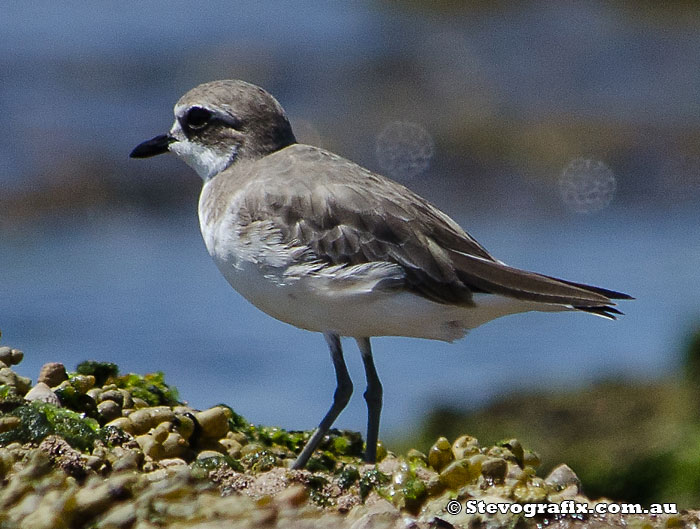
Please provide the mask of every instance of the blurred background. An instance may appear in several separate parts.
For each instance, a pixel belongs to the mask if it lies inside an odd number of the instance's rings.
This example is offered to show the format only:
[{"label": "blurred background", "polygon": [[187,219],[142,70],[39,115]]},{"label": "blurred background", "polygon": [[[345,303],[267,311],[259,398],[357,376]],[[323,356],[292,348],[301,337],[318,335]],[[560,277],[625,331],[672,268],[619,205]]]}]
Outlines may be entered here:
[{"label": "blurred background", "polygon": [[[638,299],[619,307],[627,314],[616,323],[582,314],[527,314],[494,321],[454,344],[395,338],[374,340],[376,363],[385,388],[382,436],[390,449],[426,448],[436,435],[472,434],[486,442],[514,436],[542,455],[544,468],[565,460],[579,473],[589,494],[641,501],[675,501],[700,505],[700,439],[695,358],[700,352],[696,331],[700,317],[700,10],[695,2],[544,2],[417,1],[315,2],[239,1],[65,2],[4,2],[0,9],[0,243],[0,326],[4,343],[26,351],[19,372],[34,379],[44,361],[62,361],[70,369],[85,359],[117,362],[123,372],[161,371],[196,408],[226,402],[252,422],[294,429],[313,429],[330,404],[335,379],[323,337],[284,325],[257,311],[228,287],[207,254],[198,231],[196,203],[201,182],[191,169],[172,157],[130,161],[128,154],[137,143],[170,129],[174,101],[197,83],[235,77],[264,86],[285,106],[300,141],[322,146],[404,183],[449,213],[499,259],[518,267],[627,292]],[[363,370],[355,345],[348,341],[346,354],[357,392],[336,426],[364,431]]]}]

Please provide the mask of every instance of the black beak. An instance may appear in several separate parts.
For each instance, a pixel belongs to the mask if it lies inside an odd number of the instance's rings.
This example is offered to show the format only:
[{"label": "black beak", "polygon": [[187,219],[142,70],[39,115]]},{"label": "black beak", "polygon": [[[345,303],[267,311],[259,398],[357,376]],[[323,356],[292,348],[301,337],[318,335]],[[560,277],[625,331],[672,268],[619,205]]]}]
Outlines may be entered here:
[{"label": "black beak", "polygon": [[145,158],[150,157],[168,152],[168,148],[169,144],[176,140],[168,135],[159,135],[138,145],[138,146],[133,149],[129,156],[132,158]]}]

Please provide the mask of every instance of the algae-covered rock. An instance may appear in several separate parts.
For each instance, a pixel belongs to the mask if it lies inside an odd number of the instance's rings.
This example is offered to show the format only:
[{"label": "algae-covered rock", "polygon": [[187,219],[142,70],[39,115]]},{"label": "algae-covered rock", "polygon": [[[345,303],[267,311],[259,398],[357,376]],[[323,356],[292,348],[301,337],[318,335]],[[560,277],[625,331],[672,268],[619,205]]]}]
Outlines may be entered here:
[{"label": "algae-covered rock", "polygon": [[177,390],[173,387],[166,385],[164,379],[164,374],[160,372],[145,375],[129,374],[121,376],[115,378],[116,387],[128,390],[134,399],[139,399],[145,402],[149,406],[157,406],[161,405],[172,406],[179,404]]},{"label": "algae-covered rock", "polygon": [[76,372],[78,375],[91,376],[95,378],[95,384],[102,387],[107,381],[116,378],[119,374],[119,370],[116,364],[108,362],[84,361],[77,365]]},{"label": "algae-covered rock", "polygon": [[431,467],[437,471],[441,470],[448,464],[453,461],[455,457],[452,451],[452,447],[447,439],[441,436],[431,447],[428,453],[428,462]]},{"label": "algae-covered rock", "polygon": [[440,472],[440,479],[444,485],[448,488],[456,490],[469,483],[476,480],[479,475],[480,468],[478,466],[471,464],[468,459],[461,459],[450,463]]},{"label": "algae-covered rock", "polygon": [[19,395],[24,396],[29,390],[31,386],[31,380],[16,373],[9,367],[0,368],[0,387],[7,386],[14,388]]},{"label": "algae-covered rock", "polygon": [[61,408],[51,404],[39,401],[35,401],[12,410],[9,415],[20,419],[20,425],[0,435],[0,445],[6,445],[16,441],[21,443],[30,442],[38,443],[50,435],[58,435],[67,441],[71,446],[83,450],[91,449],[96,438],[99,426],[97,422],[91,419],[83,417],[74,411]]},{"label": "algae-covered rock", "polygon": [[392,480],[388,492],[389,496],[397,507],[404,509],[412,513],[417,513],[428,494],[426,483],[418,477],[414,469],[408,463],[404,463],[399,466],[398,471],[393,474]]},{"label": "algae-covered rock", "polygon": [[[5,384],[0,386],[0,528],[104,528],[143,529],[155,527],[202,528],[237,527],[246,528],[269,527],[404,528],[418,529],[484,527],[488,529],[542,527],[554,522],[564,529],[583,521],[552,517],[532,519],[512,514],[476,515],[465,512],[465,500],[518,505],[574,499],[585,502],[575,473],[563,464],[544,479],[536,473],[540,458],[513,438],[491,447],[468,435],[459,435],[452,445],[444,436],[437,439],[426,454],[412,448],[404,455],[391,454],[381,444],[376,466],[363,463],[364,442],[359,433],[333,429],[322,441],[304,470],[293,470],[290,466],[312,433],[251,424],[225,404],[198,411],[178,401],[176,389],[166,384],[162,373],[120,375],[116,364],[84,361],[75,372],[46,376],[33,387],[4,364]],[[661,527],[665,521],[683,528],[691,518],[675,517],[614,519],[618,527]],[[456,500],[462,508],[460,514],[447,509]],[[46,391],[55,395],[58,401],[45,402]]]}]

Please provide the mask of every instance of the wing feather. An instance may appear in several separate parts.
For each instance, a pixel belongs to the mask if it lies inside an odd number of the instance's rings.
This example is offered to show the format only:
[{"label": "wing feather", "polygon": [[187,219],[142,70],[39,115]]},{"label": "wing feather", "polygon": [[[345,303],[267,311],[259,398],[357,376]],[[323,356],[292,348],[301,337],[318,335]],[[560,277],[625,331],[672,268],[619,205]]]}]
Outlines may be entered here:
[{"label": "wing feather", "polygon": [[257,183],[248,187],[239,218],[272,222],[286,244],[308,247],[308,260],[334,266],[347,267],[372,263],[388,263],[401,266],[405,274],[403,287],[439,303],[473,305],[473,292],[489,292],[526,300],[567,305],[606,315],[610,312],[611,298],[629,297],[621,293],[562,280],[510,267],[496,260],[455,222],[421,197],[401,185],[335,155],[310,146],[295,145],[266,157],[253,167],[250,181]]}]

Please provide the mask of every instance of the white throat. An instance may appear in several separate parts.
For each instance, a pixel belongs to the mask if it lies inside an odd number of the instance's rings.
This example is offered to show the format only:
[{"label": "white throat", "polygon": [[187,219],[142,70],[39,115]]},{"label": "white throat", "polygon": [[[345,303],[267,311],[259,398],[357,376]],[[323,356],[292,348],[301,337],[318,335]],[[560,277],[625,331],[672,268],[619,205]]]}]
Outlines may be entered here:
[{"label": "white throat", "polygon": [[235,158],[238,150],[234,145],[229,153],[221,153],[201,144],[185,140],[183,141],[176,141],[170,144],[169,150],[175,154],[196,171],[199,176],[205,181],[209,180],[229,166]]}]

